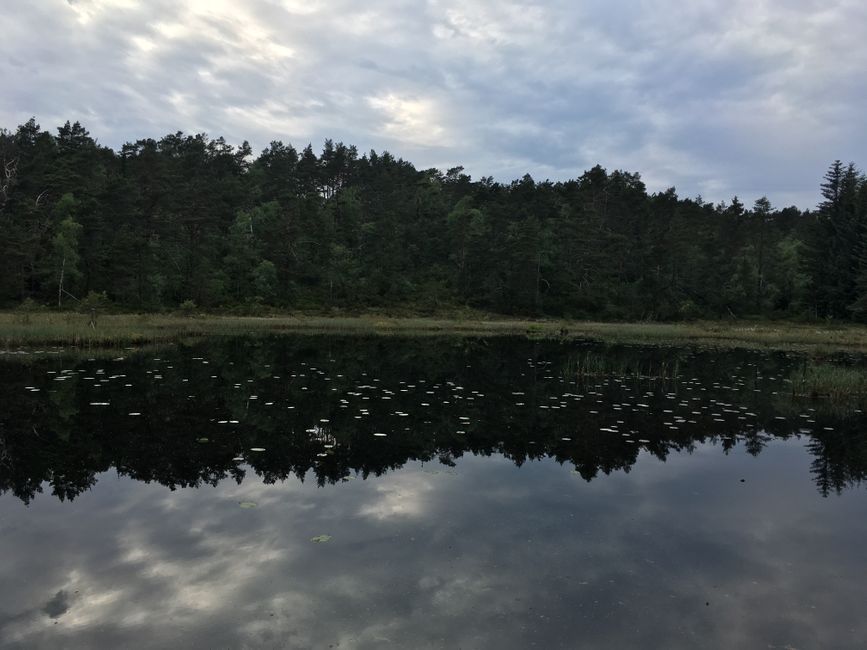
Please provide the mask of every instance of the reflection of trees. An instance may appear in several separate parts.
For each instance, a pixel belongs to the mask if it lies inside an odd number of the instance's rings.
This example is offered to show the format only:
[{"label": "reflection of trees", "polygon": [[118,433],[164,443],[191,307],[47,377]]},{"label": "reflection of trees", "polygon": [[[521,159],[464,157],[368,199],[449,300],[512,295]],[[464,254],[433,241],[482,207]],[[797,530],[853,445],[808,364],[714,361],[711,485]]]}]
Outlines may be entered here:
[{"label": "reflection of trees", "polygon": [[823,431],[812,436],[807,446],[814,458],[811,467],[811,473],[821,494],[826,497],[832,492],[841,493],[844,489],[854,487],[867,480],[867,433],[862,429],[844,429],[846,430]]},{"label": "reflection of trees", "polygon": [[[0,391],[13,398],[0,416],[0,489],[28,502],[47,485],[60,500],[71,499],[94,484],[98,474],[113,468],[121,475],[175,489],[216,483],[227,478],[242,482],[246,466],[270,483],[294,477],[323,485],[353,475],[376,476],[415,460],[452,464],[464,454],[501,454],[516,464],[549,457],[571,466],[586,480],[633,467],[642,449],[661,460],[705,443],[717,444],[725,454],[739,443],[756,455],[774,438],[799,435],[796,405],[767,397],[793,361],[783,356],[608,347],[513,340],[423,339],[262,338],[212,342],[168,354],[157,363],[151,354],[117,363],[106,359],[73,364],[75,378],[57,383],[46,371],[70,370],[57,360],[0,366]],[[860,420],[844,413],[819,413],[807,447],[814,456],[812,474],[822,495],[854,486],[867,478],[867,435],[857,430]],[[91,406],[97,395],[112,405],[103,409]],[[42,393],[22,393],[24,385],[39,385]],[[371,413],[357,420],[361,404]],[[388,432],[388,438],[373,437],[375,431]],[[250,452],[251,447],[265,447],[265,453]],[[675,416],[685,420],[674,429]],[[120,373],[124,378],[101,381]]]}]

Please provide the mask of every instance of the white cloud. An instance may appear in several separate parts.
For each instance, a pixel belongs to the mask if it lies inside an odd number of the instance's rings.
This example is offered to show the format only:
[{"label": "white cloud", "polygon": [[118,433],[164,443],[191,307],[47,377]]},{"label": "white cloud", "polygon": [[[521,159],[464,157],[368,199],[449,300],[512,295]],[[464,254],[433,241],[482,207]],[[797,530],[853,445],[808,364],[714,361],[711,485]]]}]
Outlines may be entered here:
[{"label": "white cloud", "polygon": [[390,93],[368,98],[368,104],[381,114],[379,133],[398,142],[431,147],[440,146],[449,142],[449,137],[445,128],[438,123],[442,114],[431,99],[404,97]]},{"label": "white cloud", "polygon": [[473,176],[490,175],[505,181],[528,172],[539,178],[573,177],[597,163],[641,172],[652,191],[676,185],[681,194],[722,201],[737,193],[748,202],[765,192],[777,206],[796,201],[811,208],[823,170],[835,157],[867,164],[867,133],[858,127],[867,96],[860,76],[867,65],[867,5],[855,0],[755,0],[647,1],[536,1],[380,0],[376,2],[272,0],[239,3],[228,0],[44,0],[12,0],[4,5],[4,37],[0,45],[0,124],[10,129],[34,115],[49,129],[68,119],[81,119],[101,142],[110,145],[180,130],[202,130],[238,142],[247,139],[260,148],[276,137],[302,145],[330,137],[368,149],[388,149],[422,167],[464,165]]}]

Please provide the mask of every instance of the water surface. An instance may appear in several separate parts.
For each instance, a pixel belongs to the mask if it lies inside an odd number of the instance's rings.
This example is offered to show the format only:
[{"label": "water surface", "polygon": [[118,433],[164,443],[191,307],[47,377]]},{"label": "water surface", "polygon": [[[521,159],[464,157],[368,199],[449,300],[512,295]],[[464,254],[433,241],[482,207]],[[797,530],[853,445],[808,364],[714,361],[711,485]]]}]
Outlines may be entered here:
[{"label": "water surface", "polygon": [[863,648],[867,637],[867,493],[867,418],[856,408],[794,398],[788,381],[804,362],[794,355],[602,346],[510,339],[300,337],[219,340],[113,356],[17,355],[0,358],[0,553],[0,646],[12,648],[171,647],[427,648],[724,647]]}]

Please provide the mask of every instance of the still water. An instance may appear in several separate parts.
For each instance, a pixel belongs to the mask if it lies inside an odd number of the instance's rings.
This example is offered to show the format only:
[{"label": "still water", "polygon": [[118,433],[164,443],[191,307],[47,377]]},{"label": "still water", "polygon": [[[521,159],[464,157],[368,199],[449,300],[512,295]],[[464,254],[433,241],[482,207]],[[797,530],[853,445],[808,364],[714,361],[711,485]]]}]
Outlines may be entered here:
[{"label": "still water", "polygon": [[855,408],[794,397],[789,380],[804,364],[796,355],[626,347],[518,339],[304,337],[217,339],[189,345],[92,357],[64,354],[2,355],[0,365],[0,648],[800,648],[866,648],[867,633],[867,417]]}]

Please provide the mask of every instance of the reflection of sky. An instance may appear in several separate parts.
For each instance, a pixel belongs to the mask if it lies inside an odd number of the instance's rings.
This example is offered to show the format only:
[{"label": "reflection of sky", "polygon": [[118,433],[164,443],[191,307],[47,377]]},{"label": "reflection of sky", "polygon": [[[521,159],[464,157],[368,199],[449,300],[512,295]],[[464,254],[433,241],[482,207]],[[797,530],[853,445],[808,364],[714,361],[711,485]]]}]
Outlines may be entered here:
[{"label": "reflection of sky", "polygon": [[[808,477],[810,458],[798,441],[776,442],[758,457],[701,445],[693,455],[675,454],[664,463],[643,455],[632,469],[588,482],[553,461],[531,462],[519,468],[499,457],[462,457],[455,468],[415,463],[381,477],[320,487],[294,480],[267,486],[251,475],[241,486],[226,480],[215,488],[172,490],[103,474],[94,489],[69,504],[42,498],[27,506],[8,495],[0,498],[0,549],[7,561],[0,565],[0,644],[4,647],[338,647],[463,648],[594,647],[857,647],[867,636],[867,559],[862,549],[867,533],[867,502],[859,489],[823,500]],[[332,535],[327,543],[311,543],[312,536]],[[256,509],[240,508],[244,501],[257,502]]]}]

